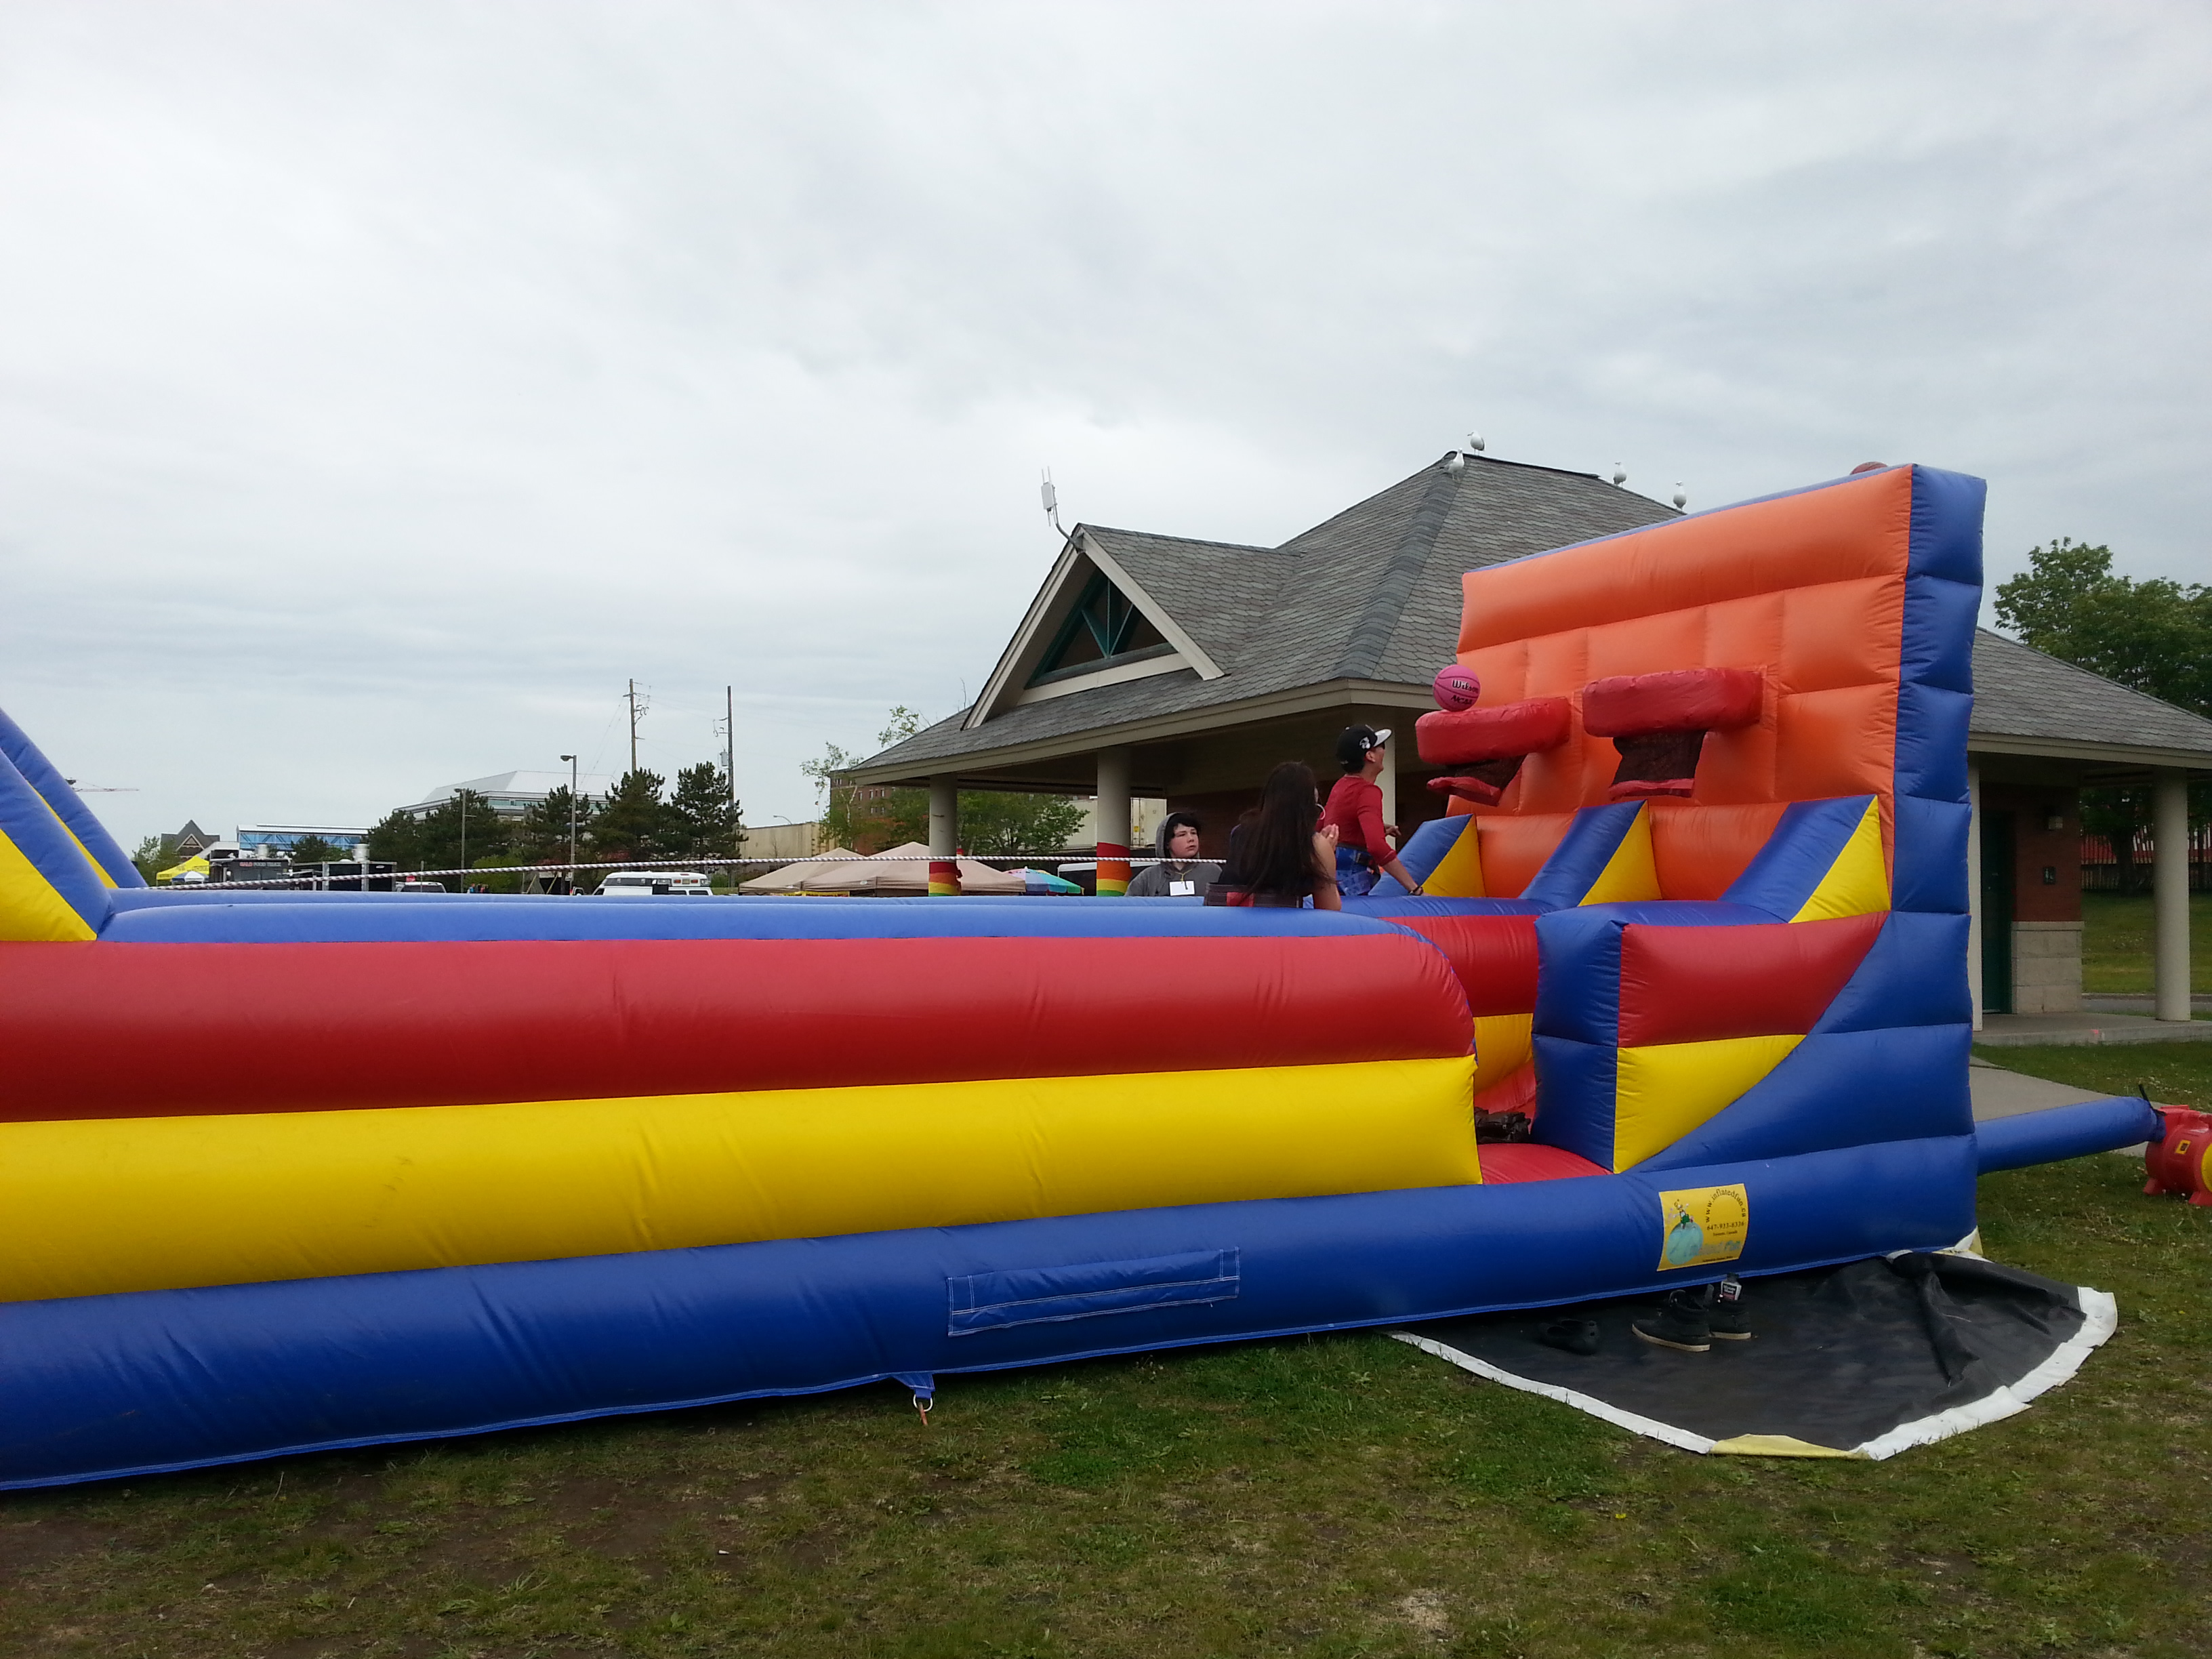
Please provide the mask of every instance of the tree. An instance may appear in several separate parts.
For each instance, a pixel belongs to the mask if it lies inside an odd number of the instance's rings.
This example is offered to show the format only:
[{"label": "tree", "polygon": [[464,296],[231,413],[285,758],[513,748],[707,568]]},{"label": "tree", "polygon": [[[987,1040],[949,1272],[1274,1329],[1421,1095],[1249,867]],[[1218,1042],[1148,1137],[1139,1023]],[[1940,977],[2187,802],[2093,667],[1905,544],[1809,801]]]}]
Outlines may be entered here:
[{"label": "tree", "polygon": [[621,860],[647,860],[667,856],[669,823],[667,807],[662,798],[665,779],[647,769],[640,769],[623,775],[593,816],[592,841],[595,857]]},{"label": "tree", "polygon": [[286,855],[289,862],[296,866],[307,866],[350,860],[353,855],[349,848],[343,848],[318,835],[303,836],[290,847]]},{"label": "tree", "polygon": [[415,867],[425,869],[459,869],[483,858],[496,856],[506,852],[510,836],[510,824],[494,812],[485,797],[464,787],[424,815],[417,825],[417,843],[421,862]]},{"label": "tree", "polygon": [[1064,797],[1003,792],[962,792],[959,799],[960,838],[966,851],[988,857],[1060,851],[1084,818],[1083,808]]},{"label": "tree", "polygon": [[[2212,586],[2152,578],[2139,581],[2114,572],[2110,548],[2061,539],[2030,550],[2029,568],[1996,588],[1996,622],[2029,646],[2198,714],[2212,714]],[[2084,830],[2110,838],[2124,893],[2140,890],[2133,850],[2136,836],[2150,822],[2151,791],[2139,787],[2105,787],[2082,792]],[[2203,790],[2192,790],[2201,816]]]},{"label": "tree", "polygon": [[738,804],[732,799],[729,775],[713,762],[703,762],[680,770],[666,814],[666,833],[672,857],[734,858],[743,837]]},{"label": "tree", "polygon": [[[863,760],[830,743],[820,758],[802,763],[802,771],[817,781],[817,793],[824,796],[822,817],[824,841],[865,854],[907,842],[928,840],[928,792],[923,788],[851,785],[842,779]],[[969,854],[996,857],[1058,850],[1083,819],[1083,809],[1062,797],[1008,792],[964,791],[958,797],[960,848]],[[881,749],[917,734],[922,721],[916,712],[901,704],[890,711],[886,726],[877,736]]]},{"label": "tree", "polygon": [[2030,568],[1997,586],[1996,612],[1998,625],[2035,648],[2198,714],[2212,714],[2212,586],[2152,578],[2140,581],[2113,573],[2111,550],[2061,539],[2030,550]]},{"label": "tree", "polygon": [[132,861],[144,879],[150,884],[160,870],[168,868],[176,862],[174,836],[156,835],[144,837],[132,855]]},{"label": "tree", "polygon": [[424,861],[420,823],[403,810],[394,810],[371,829],[368,840],[370,858],[374,860],[391,863],[400,871],[419,870],[428,867]]},{"label": "tree", "polygon": [[[833,743],[826,744],[822,757],[802,763],[801,771],[816,781],[817,797],[821,797],[823,842],[866,854],[899,844],[927,839],[928,791],[920,788],[857,787],[840,779],[865,758],[848,752]],[[921,716],[902,704],[890,709],[887,726],[877,735],[879,750],[914,736],[921,728]]]},{"label": "tree", "polygon": [[514,826],[512,845],[526,864],[566,863],[569,854],[571,823],[570,802],[575,799],[574,824],[580,859],[586,855],[593,805],[589,797],[573,797],[569,786],[561,785],[529,807]]}]

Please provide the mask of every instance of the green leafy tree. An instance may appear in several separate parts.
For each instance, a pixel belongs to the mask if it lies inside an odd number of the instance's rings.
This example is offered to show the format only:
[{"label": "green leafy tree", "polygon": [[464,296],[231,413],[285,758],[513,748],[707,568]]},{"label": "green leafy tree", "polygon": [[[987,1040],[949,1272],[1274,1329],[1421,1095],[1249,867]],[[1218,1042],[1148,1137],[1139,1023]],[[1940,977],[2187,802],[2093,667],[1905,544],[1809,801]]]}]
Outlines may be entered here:
[{"label": "green leafy tree", "polygon": [[2194,712],[2212,714],[2212,586],[2156,579],[2136,580],[2114,572],[2109,548],[2076,544],[2063,537],[2049,546],[2031,550],[2029,569],[1998,586],[1995,614],[1999,625],[2033,647]]},{"label": "green leafy tree", "polygon": [[149,885],[159,871],[170,867],[176,862],[174,837],[168,836],[156,835],[144,837],[132,854],[132,862]]},{"label": "green leafy tree", "polygon": [[[928,840],[928,793],[926,788],[854,786],[843,778],[864,759],[830,743],[820,758],[803,763],[802,770],[817,781],[825,842],[864,854],[908,842]],[[967,853],[982,856],[1002,856],[1058,850],[1083,820],[1083,809],[1062,797],[1010,792],[967,791],[959,796],[960,845]],[[917,712],[902,705],[890,709],[886,726],[877,734],[879,750],[917,734],[922,722]]]},{"label": "green leafy tree", "polygon": [[[514,827],[512,848],[524,864],[547,864],[566,862],[569,852],[571,789],[563,784],[550,791],[542,800],[531,805]],[[593,804],[588,796],[574,797],[576,808],[574,823],[579,858],[587,857]]]},{"label": "green leafy tree", "polygon": [[662,794],[666,783],[662,775],[644,768],[623,775],[593,816],[592,840],[595,857],[621,860],[645,860],[669,856],[669,811]]},{"label": "green leafy tree", "polygon": [[666,814],[667,838],[673,857],[734,858],[743,837],[738,804],[732,799],[729,775],[712,762],[703,762],[680,770]]},{"label": "green leafy tree", "polygon": [[494,812],[486,799],[473,790],[461,789],[432,810],[418,822],[418,848],[422,862],[414,867],[427,869],[456,869],[472,865],[477,859],[495,857],[507,852],[512,826]]},{"label": "green leafy tree", "polygon": [[1084,820],[1083,808],[1064,797],[1005,792],[963,792],[959,798],[960,832],[963,846],[969,852],[987,857],[1058,852]]},{"label": "green leafy tree", "polygon": [[428,867],[424,861],[421,823],[404,810],[394,810],[371,829],[368,842],[371,860],[392,863],[398,870],[409,871]]},{"label": "green leafy tree", "polygon": [[310,835],[301,837],[293,844],[285,855],[289,861],[295,866],[306,866],[350,860],[354,854],[349,848],[342,848],[319,836]]},{"label": "green leafy tree", "polygon": [[[2063,538],[2030,550],[2029,568],[1996,587],[1996,617],[2000,626],[2033,647],[2198,714],[2212,714],[2212,586],[2156,579],[2137,580],[2115,572],[2110,549]],[[2150,822],[2151,791],[2139,787],[2105,787],[2082,792],[2084,830],[2110,838],[2123,891],[2140,891],[2142,879],[2133,858],[2136,837]],[[2207,802],[2202,786],[2191,790],[2192,816],[2201,819]]]},{"label": "green leafy tree", "polygon": [[[801,771],[815,780],[821,806],[823,842],[866,854],[906,842],[927,840],[928,800],[927,789],[854,786],[842,778],[865,758],[828,743],[821,757],[802,763]],[[887,726],[877,735],[879,750],[913,736],[921,729],[921,716],[902,704],[890,710]]]}]

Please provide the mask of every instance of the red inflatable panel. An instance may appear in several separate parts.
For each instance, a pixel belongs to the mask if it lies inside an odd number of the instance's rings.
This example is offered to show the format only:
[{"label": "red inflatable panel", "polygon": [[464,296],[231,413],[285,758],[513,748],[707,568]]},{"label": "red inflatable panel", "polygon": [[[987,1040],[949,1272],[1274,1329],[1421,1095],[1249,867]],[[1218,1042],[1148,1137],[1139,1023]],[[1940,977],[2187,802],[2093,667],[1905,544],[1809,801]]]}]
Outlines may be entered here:
[{"label": "red inflatable panel", "polygon": [[1535,1007],[1538,967],[1536,919],[1534,915],[1478,915],[1471,916],[1391,916],[1391,924],[1420,934],[1443,951],[1457,975],[1473,1018],[1532,1012]]},{"label": "red inflatable panel", "polygon": [[1803,922],[1709,928],[1632,925],[1622,931],[1618,1041],[1622,1047],[1809,1032],[1863,959],[1886,919],[1881,912],[1860,916]]},{"label": "red inflatable panel", "polygon": [[1425,714],[1415,722],[1417,745],[1422,762],[1432,765],[1463,765],[1531,754],[1553,749],[1566,741],[1571,727],[1571,704],[1565,697],[1542,697],[1492,707]]},{"label": "red inflatable panel", "polygon": [[1498,1185],[1605,1175],[1610,1172],[1571,1152],[1535,1142],[1503,1142],[1482,1145],[1478,1151],[1484,1185]]},{"label": "red inflatable panel", "polygon": [[1593,736],[1613,737],[1735,729],[1756,724],[1762,710],[1763,676],[1758,669],[1698,668],[1593,680],[1583,690],[1583,710],[1584,730]]},{"label": "red inflatable panel", "polygon": [[1450,964],[1413,937],[1367,935],[1325,939],[984,939],[198,945],[0,945],[0,1121],[379,1108],[727,1091],[1352,1062],[1468,1054],[1471,1018]]}]

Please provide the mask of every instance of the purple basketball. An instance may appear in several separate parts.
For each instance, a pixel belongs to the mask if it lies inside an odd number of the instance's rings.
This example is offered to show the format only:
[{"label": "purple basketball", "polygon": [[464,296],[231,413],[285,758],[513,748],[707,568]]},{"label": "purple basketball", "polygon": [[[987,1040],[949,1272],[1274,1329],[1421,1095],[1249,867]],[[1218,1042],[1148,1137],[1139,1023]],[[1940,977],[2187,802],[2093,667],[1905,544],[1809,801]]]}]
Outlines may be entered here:
[{"label": "purple basketball", "polygon": [[1447,711],[1458,712],[1474,707],[1480,695],[1480,681],[1472,670],[1453,663],[1439,670],[1435,676],[1432,684],[1434,699],[1440,708]]}]

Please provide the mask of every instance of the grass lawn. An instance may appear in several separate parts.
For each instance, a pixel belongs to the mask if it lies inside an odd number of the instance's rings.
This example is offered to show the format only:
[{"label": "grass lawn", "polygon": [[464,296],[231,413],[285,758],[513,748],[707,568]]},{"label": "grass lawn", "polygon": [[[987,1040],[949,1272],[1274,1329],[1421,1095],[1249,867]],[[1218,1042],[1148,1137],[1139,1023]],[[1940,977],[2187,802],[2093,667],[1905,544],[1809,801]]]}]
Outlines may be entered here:
[{"label": "grass lawn", "polygon": [[2118,1293],[2123,1327],[2075,1381],[2020,1417],[1881,1465],[1697,1458],[1467,1375],[1375,1334],[1266,1343],[948,1380],[926,1428],[892,1387],[297,1460],[0,1499],[0,1650],[10,1656],[416,1656],[750,1655],[797,1656],[2200,1656],[2212,1649],[2212,1462],[2206,1451],[2212,1212],[2139,1196],[2140,1164],[2104,1155],[1984,1182],[1984,1235],[1996,1257]]},{"label": "grass lawn", "polygon": [[1977,1055],[2000,1067],[2105,1093],[2125,1095],[2142,1093],[2154,1102],[2212,1110],[2212,1043],[2171,1042],[2087,1046],[2033,1046],[1977,1048]]},{"label": "grass lawn", "polygon": [[[2153,990],[2153,901],[2148,895],[2133,896],[2091,892],[2083,894],[2083,989],[2090,993],[2149,994]],[[2212,893],[2191,896],[2191,985],[2198,992],[2212,990]]]}]

